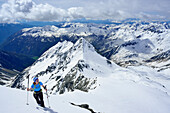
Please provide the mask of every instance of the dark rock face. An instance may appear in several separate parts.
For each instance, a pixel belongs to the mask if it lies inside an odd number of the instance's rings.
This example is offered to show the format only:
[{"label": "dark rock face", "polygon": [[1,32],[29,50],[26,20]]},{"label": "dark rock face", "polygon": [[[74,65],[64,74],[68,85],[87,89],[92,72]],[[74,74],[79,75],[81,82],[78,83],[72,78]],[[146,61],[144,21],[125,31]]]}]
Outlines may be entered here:
[{"label": "dark rock face", "polygon": [[[89,92],[87,91],[92,88],[90,87],[95,84],[96,84],[97,80],[96,78],[92,79],[94,78],[88,78],[86,77],[82,74],[78,74],[79,70],[80,72],[83,71],[83,68],[87,68],[89,67],[85,64],[80,64],[79,62],[76,66],[71,69],[65,77],[62,77],[58,79],[56,79],[57,83],[52,89],[52,91],[55,87],[57,93],[58,92],[60,93],[58,94],[63,94],[66,90],[69,91],[74,91],[75,89],[80,90],[85,92]],[[82,62],[81,60],[80,62]]]}]

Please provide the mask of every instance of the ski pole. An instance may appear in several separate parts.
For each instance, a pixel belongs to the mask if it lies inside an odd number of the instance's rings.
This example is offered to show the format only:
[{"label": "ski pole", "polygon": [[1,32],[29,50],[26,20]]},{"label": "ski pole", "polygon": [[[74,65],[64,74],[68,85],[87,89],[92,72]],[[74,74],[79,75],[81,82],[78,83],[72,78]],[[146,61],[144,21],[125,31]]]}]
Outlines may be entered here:
[{"label": "ski pole", "polygon": [[[29,91],[27,89],[27,105],[29,105],[28,100],[29,95]],[[29,75],[27,76],[28,82],[27,88],[29,88]]]},{"label": "ski pole", "polygon": [[[46,92],[48,105],[50,109],[49,99],[48,96],[49,98],[47,91],[47,89]],[[46,90],[47,88],[47,84],[45,87],[45,88]]]}]

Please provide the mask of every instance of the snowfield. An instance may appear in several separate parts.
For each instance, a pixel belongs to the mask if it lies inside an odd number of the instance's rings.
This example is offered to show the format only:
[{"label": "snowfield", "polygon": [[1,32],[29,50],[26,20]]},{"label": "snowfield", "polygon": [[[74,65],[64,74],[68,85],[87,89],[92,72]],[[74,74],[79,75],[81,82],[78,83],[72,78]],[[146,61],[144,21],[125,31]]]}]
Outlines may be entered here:
[{"label": "snowfield", "polygon": [[[32,92],[29,92],[29,105],[26,105],[27,99],[27,91],[25,91],[17,89],[13,89],[0,86],[1,93],[0,94],[1,106],[0,113],[56,113],[90,113],[90,111],[86,110],[86,109],[71,105],[70,102],[80,105],[81,104],[88,104],[89,108],[93,109],[94,112],[107,113],[169,113],[170,109],[170,96],[166,93],[156,88],[153,88],[142,84],[138,84],[133,81],[128,80],[124,79],[121,79],[113,75],[114,76],[100,77],[98,79],[98,83],[100,83],[98,87],[94,90],[89,91],[88,93],[77,90],[73,92],[68,92],[64,94],[60,95],[58,94],[54,95],[50,95],[50,98],[49,98],[51,109],[46,109],[46,111],[45,111],[41,109],[37,109],[37,105],[32,95]],[[46,95],[44,93],[44,99],[46,107],[48,107]]]}]

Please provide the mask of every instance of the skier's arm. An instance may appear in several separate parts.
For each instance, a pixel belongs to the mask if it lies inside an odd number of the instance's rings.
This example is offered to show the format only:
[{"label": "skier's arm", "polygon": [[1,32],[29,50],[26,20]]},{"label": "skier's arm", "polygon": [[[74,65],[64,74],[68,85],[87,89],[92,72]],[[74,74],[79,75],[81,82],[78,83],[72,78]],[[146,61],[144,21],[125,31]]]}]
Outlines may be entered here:
[{"label": "skier's arm", "polygon": [[47,88],[43,85],[42,86],[47,92]]},{"label": "skier's arm", "polygon": [[27,91],[32,90],[34,89],[32,88],[27,88]]}]

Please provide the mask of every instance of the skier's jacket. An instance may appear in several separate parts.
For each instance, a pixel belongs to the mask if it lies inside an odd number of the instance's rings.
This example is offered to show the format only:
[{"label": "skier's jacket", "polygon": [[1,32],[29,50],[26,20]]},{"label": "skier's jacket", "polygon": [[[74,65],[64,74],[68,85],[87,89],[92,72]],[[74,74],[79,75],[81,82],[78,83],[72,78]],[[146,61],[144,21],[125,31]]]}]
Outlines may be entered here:
[{"label": "skier's jacket", "polygon": [[37,84],[33,84],[32,83],[31,88],[33,88],[34,92],[38,92],[41,91],[41,87],[43,84],[44,83],[40,82]]}]

